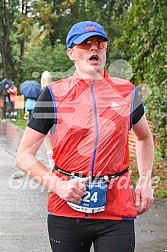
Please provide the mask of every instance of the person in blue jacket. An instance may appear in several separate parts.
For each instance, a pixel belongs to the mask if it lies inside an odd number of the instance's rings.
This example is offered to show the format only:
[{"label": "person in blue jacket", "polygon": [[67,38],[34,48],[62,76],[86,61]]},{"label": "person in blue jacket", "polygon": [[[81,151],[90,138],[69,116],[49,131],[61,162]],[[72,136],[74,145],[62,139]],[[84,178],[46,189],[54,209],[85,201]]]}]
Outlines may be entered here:
[{"label": "person in blue jacket", "polygon": [[31,98],[27,98],[25,104],[25,112],[28,112],[28,120],[29,122],[32,116],[33,111],[36,103],[36,99]]}]

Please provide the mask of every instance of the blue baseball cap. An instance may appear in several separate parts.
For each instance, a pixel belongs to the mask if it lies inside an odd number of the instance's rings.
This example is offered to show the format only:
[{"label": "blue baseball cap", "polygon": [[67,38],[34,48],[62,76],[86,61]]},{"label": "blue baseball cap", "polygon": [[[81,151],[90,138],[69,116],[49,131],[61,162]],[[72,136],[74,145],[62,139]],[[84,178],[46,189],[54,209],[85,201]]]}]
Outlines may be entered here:
[{"label": "blue baseball cap", "polygon": [[82,21],[84,22],[80,22],[73,25],[68,34],[66,40],[66,44],[67,48],[71,48],[72,44],[79,44],[81,43],[88,38],[92,36],[99,36],[103,37],[107,42],[109,40],[105,32],[103,27],[99,24],[95,22],[91,21]]}]

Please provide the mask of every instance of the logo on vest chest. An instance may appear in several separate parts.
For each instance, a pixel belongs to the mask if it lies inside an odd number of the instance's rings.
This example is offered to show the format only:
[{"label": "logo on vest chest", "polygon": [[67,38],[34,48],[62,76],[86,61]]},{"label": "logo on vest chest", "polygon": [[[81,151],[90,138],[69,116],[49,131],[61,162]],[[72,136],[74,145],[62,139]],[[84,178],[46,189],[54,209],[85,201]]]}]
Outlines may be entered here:
[{"label": "logo on vest chest", "polygon": [[111,105],[110,104],[111,109],[118,110],[120,110],[120,105],[117,103],[113,101]]}]

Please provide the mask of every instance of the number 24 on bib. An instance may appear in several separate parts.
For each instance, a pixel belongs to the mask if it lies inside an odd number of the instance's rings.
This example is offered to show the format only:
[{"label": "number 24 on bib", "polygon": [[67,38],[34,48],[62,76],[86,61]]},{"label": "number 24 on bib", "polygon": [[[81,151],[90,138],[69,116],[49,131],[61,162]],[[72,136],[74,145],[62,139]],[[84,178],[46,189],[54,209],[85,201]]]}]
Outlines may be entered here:
[{"label": "number 24 on bib", "polygon": [[100,180],[96,181],[90,181],[84,185],[86,185],[86,190],[79,204],[76,204],[71,202],[67,202],[67,204],[75,210],[78,211],[88,213],[94,213],[102,211],[104,211],[106,202],[107,185],[107,181],[105,180]]}]

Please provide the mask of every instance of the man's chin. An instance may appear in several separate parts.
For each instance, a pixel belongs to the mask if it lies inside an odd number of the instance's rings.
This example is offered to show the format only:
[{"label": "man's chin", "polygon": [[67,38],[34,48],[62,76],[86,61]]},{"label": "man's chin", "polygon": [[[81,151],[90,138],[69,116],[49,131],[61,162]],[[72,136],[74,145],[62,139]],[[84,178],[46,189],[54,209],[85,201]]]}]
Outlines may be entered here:
[{"label": "man's chin", "polygon": [[99,79],[98,75],[100,75],[98,74],[102,75],[104,71],[103,70],[99,65],[93,65],[83,60],[81,60],[76,63],[76,67],[77,67],[79,71],[85,72],[85,74],[87,74],[91,76],[96,78],[97,77]]}]

